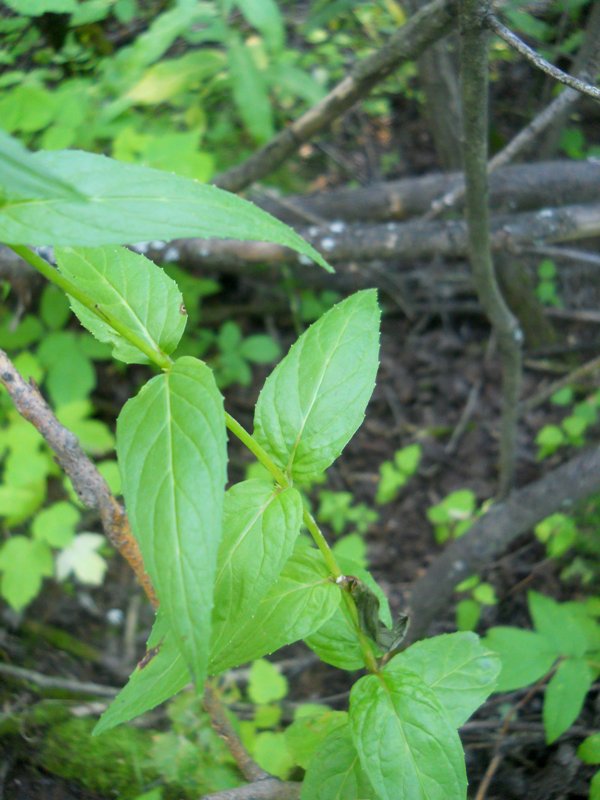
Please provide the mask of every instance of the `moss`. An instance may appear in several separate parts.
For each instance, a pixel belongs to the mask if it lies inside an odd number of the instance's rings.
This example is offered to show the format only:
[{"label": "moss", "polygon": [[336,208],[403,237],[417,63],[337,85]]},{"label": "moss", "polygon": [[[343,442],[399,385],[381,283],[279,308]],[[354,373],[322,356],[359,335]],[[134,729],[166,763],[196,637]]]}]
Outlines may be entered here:
[{"label": "moss", "polygon": [[141,793],[157,775],[150,767],[149,752],[152,744],[150,735],[133,728],[121,727],[96,737],[90,736],[95,721],[84,719],[72,719],[50,728],[40,754],[40,763],[48,771],[67,779],[75,780],[88,789],[102,794],[107,797],[132,798]]}]

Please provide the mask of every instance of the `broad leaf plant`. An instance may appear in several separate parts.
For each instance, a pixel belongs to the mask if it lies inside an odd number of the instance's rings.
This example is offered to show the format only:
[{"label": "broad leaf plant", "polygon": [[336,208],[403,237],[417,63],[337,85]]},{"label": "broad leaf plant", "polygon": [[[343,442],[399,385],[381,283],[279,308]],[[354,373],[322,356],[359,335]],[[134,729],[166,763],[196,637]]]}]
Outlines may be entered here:
[{"label": "broad leaf plant", "polygon": [[[458,729],[495,688],[499,660],[471,632],[439,636],[401,651],[406,619],[392,623],[386,598],[362,566],[337,560],[312,516],[304,507],[295,482],[313,480],[333,463],[361,424],[374,386],[378,364],[380,315],[375,290],[357,292],[329,310],[300,337],[265,382],[256,405],[252,435],[226,411],[211,368],[194,356],[171,358],[186,325],[186,311],[177,285],[155,264],[122,246],[145,240],[202,237],[266,240],[283,244],[329,269],[322,257],[288,227],[242,199],[193,180],[83,152],[29,152],[7,134],[0,134],[0,239],[68,295],[74,314],[97,339],[111,345],[114,357],[129,364],[152,364],[159,370],[124,407],[117,421],[117,451],[127,513],[160,604],[145,656],[95,728],[99,733],[141,714],[168,699],[192,681],[201,694],[207,679],[302,639],[326,662],[342,669],[367,671],[352,687],[348,713],[327,736],[306,768],[301,797],[305,800],[399,800],[455,800],[466,797],[467,779]],[[270,479],[247,480],[227,488],[227,434],[238,438],[269,472]],[[56,267],[41,257],[31,246],[53,246]]]}]

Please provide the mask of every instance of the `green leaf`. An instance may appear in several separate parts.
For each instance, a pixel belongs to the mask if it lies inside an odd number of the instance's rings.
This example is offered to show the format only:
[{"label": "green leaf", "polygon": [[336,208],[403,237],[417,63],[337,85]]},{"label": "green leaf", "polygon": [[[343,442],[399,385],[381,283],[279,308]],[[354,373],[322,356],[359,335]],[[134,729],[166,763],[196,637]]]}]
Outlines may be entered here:
[{"label": "green leaf", "polygon": [[260,657],[311,634],[330,618],[340,603],[341,591],[332,580],[319,552],[309,547],[300,546],[288,561],[276,583],[256,607],[255,613],[250,619],[247,614],[240,615],[234,634],[225,647],[212,652],[209,668],[210,674],[217,674],[229,668]]},{"label": "green leaf", "polygon": [[305,639],[306,644],[317,654],[322,661],[338,668],[352,672],[364,668],[364,657],[354,629],[342,610],[338,608],[330,619],[316,631]]},{"label": "green leaf", "polygon": [[281,356],[281,351],[279,345],[272,337],[267,335],[258,334],[246,338],[241,343],[240,348],[240,354],[245,358],[254,363],[263,364],[271,363]]},{"label": "green leaf", "polygon": [[97,735],[110,729],[123,722],[128,721],[150,710],[179,692],[192,679],[176,644],[175,636],[169,635],[165,616],[161,609],[158,614],[148,641],[146,653],[130,677],[128,682],[101,717],[93,731]]},{"label": "green leaf", "polygon": [[[324,741],[333,731],[343,727],[347,727],[348,713],[340,711],[332,711],[325,707],[316,707],[312,713],[304,714],[305,708],[304,704],[297,710],[294,722],[285,729],[286,742],[296,764],[307,770],[313,755],[319,752]],[[300,716],[299,710],[303,712]]]},{"label": "green leaf", "polygon": [[[104,247],[100,248],[56,248],[55,255],[61,273],[94,299],[100,313],[105,310],[154,351],[167,355],[173,352],[179,342],[186,323],[186,315],[182,309],[183,298],[175,282],[150,260],[123,247]],[[72,308],[84,326],[99,340],[113,345],[113,356],[127,363],[148,363],[150,359],[98,316],[72,298]]]},{"label": "green leaf", "polygon": [[543,677],[551,668],[556,661],[557,653],[549,648],[547,641],[539,633],[512,627],[496,627],[489,630],[484,640],[484,645],[497,653],[501,659],[502,667],[496,688],[497,692],[511,691],[531,684]]},{"label": "green leaf", "polygon": [[349,711],[354,743],[360,758],[361,765],[373,786],[378,800],[397,800],[404,797],[413,800],[459,800],[466,797],[467,781],[462,747],[457,732],[449,720],[434,692],[419,676],[409,671],[396,674],[383,673],[379,676],[365,676],[352,687]]},{"label": "green leaf", "polygon": [[[193,180],[137,165],[121,163],[100,155],[75,151],[54,151],[31,154],[26,162],[36,171],[61,175],[63,181],[75,184],[86,199],[70,200],[57,192],[45,194],[45,203],[36,202],[39,195],[28,194],[17,201],[0,204],[0,240],[14,244],[72,246],[94,246],[186,237],[227,238],[270,241],[292,248],[330,270],[325,260],[293,230],[245,200],[215,187],[199,184]],[[10,185],[3,177],[1,186]]]},{"label": "green leaf", "polygon": [[211,613],[222,522],[223,493],[226,474],[226,437],[222,398],[215,384],[212,373],[206,365],[192,357],[183,357],[176,362],[170,372],[156,377],[143,387],[137,396],[126,404],[117,421],[118,458],[123,480],[123,491],[133,531],[138,540],[146,568],[153,582],[169,625],[197,684],[201,686],[206,673],[211,627]]},{"label": "green leaf", "polygon": [[417,643],[393,658],[385,667],[385,673],[400,676],[405,669],[419,675],[423,681],[435,694],[453,725],[457,728],[464,724],[467,720],[494,690],[501,665],[498,656],[486,648],[475,634],[467,632],[441,635]]},{"label": "green leaf", "polygon": [[69,331],[54,331],[44,337],[37,351],[38,358],[47,371],[46,380],[46,387],[53,404],[59,407],[86,398],[96,385],[96,373],[89,359],[83,352],[75,335]]},{"label": "green leaf", "polygon": [[585,763],[590,764],[600,764],[600,732],[588,736],[579,746],[577,752],[578,757]]},{"label": "green leaf", "polygon": [[357,293],[330,310],[301,336],[266,381],[257,402],[254,421],[256,437],[280,467],[295,479],[307,480],[321,473],[336,459],[362,422],[366,406],[373,391],[378,362],[379,342],[379,310],[374,289]]},{"label": "green leaf", "polygon": [[73,12],[77,10],[77,0],[37,0],[33,3],[29,0],[4,0],[5,4],[10,8],[19,14],[31,17],[49,13],[63,14]]},{"label": "green leaf", "polygon": [[414,444],[397,451],[394,456],[394,460],[397,468],[408,475],[411,475],[415,473],[419,465],[421,459],[422,451],[421,445],[417,444]]},{"label": "green leaf", "polygon": [[547,743],[551,744],[574,723],[581,712],[587,694],[593,682],[594,678],[592,671],[584,659],[572,658],[561,662],[546,689],[543,710],[543,719]]},{"label": "green leaf", "polygon": [[284,25],[282,17],[278,7],[274,0],[236,0],[236,4],[249,24],[256,28],[263,36],[268,44],[270,49],[274,51],[282,50],[284,43]]},{"label": "green leaf", "polygon": [[456,608],[456,623],[458,631],[472,631],[476,628],[481,616],[481,605],[474,600],[470,599],[465,599],[458,602]]},{"label": "green leaf", "polygon": [[80,512],[68,502],[60,501],[46,508],[37,515],[32,525],[32,533],[35,539],[45,542],[54,547],[64,547],[71,542],[75,534],[75,529],[80,517]]},{"label": "green leaf", "polygon": [[357,751],[353,742],[350,727],[347,723],[331,732],[319,747],[318,751],[308,767],[302,787],[301,796],[302,800],[363,800],[373,797],[373,788],[361,766]]},{"label": "green leaf", "polygon": [[273,702],[282,699],[287,695],[288,689],[288,683],[285,677],[275,665],[264,659],[257,659],[252,665],[250,670],[248,686],[248,695],[251,701],[256,704],[263,704]]},{"label": "green leaf", "polygon": [[227,53],[234,100],[241,117],[248,130],[257,142],[264,143],[273,137],[273,126],[271,105],[262,73],[257,68],[249,46],[238,37],[232,34],[227,43]]},{"label": "green leaf", "polygon": [[590,789],[589,800],[600,800],[600,770],[592,777],[590,784]]},{"label": "green leaf", "polygon": [[63,328],[70,316],[69,301],[62,291],[53,285],[49,284],[44,289],[41,296],[39,314],[46,327],[52,330],[57,330]]},{"label": "green leaf", "polygon": [[31,154],[21,145],[19,141],[0,130],[0,197],[22,197],[43,199],[48,198],[55,198],[67,201],[74,201],[81,200],[83,196],[74,184],[64,180],[60,173],[33,162]]},{"label": "green leaf", "polygon": [[43,577],[50,577],[53,573],[53,565],[51,551],[45,542],[33,540],[23,536],[13,536],[5,542],[0,551],[0,571],[2,575],[0,586],[0,593],[14,610],[19,611],[35,598],[41,588]]},{"label": "green leaf", "polygon": [[223,535],[219,551],[217,576],[215,583],[215,602],[213,621],[212,651],[225,650],[231,637],[235,637],[241,620],[254,615],[258,604],[273,585],[293,551],[302,520],[302,502],[298,491],[293,488],[277,490],[272,483],[260,480],[250,480],[235,485],[226,492],[224,506]]},{"label": "green leaf", "polygon": [[582,627],[577,613],[548,597],[532,591],[528,595],[529,610],[537,630],[547,643],[545,649],[554,651],[556,655],[579,657],[586,652],[588,643],[585,629]]}]

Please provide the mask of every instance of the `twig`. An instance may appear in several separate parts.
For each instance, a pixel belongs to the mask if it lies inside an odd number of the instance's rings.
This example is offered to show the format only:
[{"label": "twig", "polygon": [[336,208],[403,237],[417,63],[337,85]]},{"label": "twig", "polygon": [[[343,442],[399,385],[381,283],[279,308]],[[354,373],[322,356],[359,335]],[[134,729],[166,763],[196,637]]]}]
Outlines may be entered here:
[{"label": "twig", "polygon": [[485,24],[497,35],[539,69],[560,82],[596,100],[600,100],[600,89],[586,81],[572,76],[556,67],[542,57],[499,21],[495,15],[488,13],[485,18]]},{"label": "twig", "polygon": [[75,435],[60,423],[36,387],[31,383],[26,382],[14,366],[4,351],[0,350],[0,382],[4,385],[20,414],[34,425],[56,456],[58,462],[70,479],[77,494],[85,506],[99,511],[105,534],[113,545],[129,563],[152,604],[156,607],[158,603],[153,587],[145,570],[137,542],[131,532],[124,509],[113,497],[105,481],[93,463],[82,450]]},{"label": "twig", "polygon": [[[511,162],[528,147],[544,131],[556,120],[560,119],[570,107],[580,100],[582,94],[574,88],[567,88],[545,108],[540,112],[503,148],[488,162],[488,175]],[[595,6],[590,14],[583,44],[578,55],[583,64],[580,76],[585,78],[597,71],[600,58],[600,6]],[[430,210],[423,218],[428,220],[436,218],[440,213],[453,207],[464,195],[464,180],[447,192],[440,198],[432,203]]]},{"label": "twig", "polygon": [[381,50],[355,65],[349,75],[342,81],[322,100],[296,120],[243,163],[216,177],[214,184],[230,191],[238,191],[273,171],[303,144],[341,115],[360,99],[368,94],[372,88],[387,77],[404,61],[413,60],[431,44],[453,28],[455,21],[455,0],[433,0],[405,24]]},{"label": "twig", "polygon": [[520,252],[578,262],[600,267],[600,255],[585,251],[572,248],[566,248],[547,245],[541,245],[532,247],[523,247]]},{"label": "twig", "polygon": [[203,796],[201,800],[299,800],[301,791],[301,784],[297,783],[285,782],[275,778],[267,778],[267,779],[252,783],[239,787],[225,790]]},{"label": "twig", "polygon": [[522,369],[521,347],[523,335],[518,323],[505,302],[496,279],[491,253],[487,171],[488,109],[488,37],[482,25],[482,17],[488,9],[488,3],[475,0],[461,0],[460,6],[462,91],[464,136],[464,160],[466,191],[466,211],[470,258],[477,294],[496,334],[502,363],[502,416],[501,421],[499,498],[506,496],[513,485],[516,462],[516,443],[518,416],[518,401],[521,387]]},{"label": "twig", "polygon": [[466,534],[452,543],[433,561],[424,575],[416,580],[411,591],[411,624],[407,638],[407,645],[423,637],[434,619],[445,612],[450,603],[456,584],[475,573],[479,573],[496,558],[507,550],[511,543],[547,516],[590,495],[600,489],[600,446],[580,454],[534,483],[512,493],[505,501],[492,506],[488,512],[478,519]]},{"label": "twig", "polygon": [[261,781],[271,777],[254,762],[241,742],[237,733],[228,719],[223,706],[213,687],[208,682],[205,687],[204,698],[204,707],[210,718],[213,729],[224,739],[236,763],[245,779],[251,782]]},{"label": "twig", "polygon": [[505,717],[496,742],[494,755],[486,770],[478,789],[475,800],[484,800],[491,782],[502,760],[501,745],[508,732],[511,724],[520,709],[524,707],[532,698],[555,670],[552,670],[533,685],[524,697],[516,704],[510,710]]},{"label": "twig", "polygon": [[0,663],[0,673],[17,679],[24,682],[32,683],[44,689],[57,689],[79,694],[91,695],[99,697],[114,698],[120,690],[114,687],[106,686],[90,682],[81,682],[74,679],[69,679],[52,676],[47,676],[38,672],[3,663]]},{"label": "twig", "polygon": [[522,410],[529,411],[537,407],[543,403],[556,392],[580,380],[584,377],[600,369],[600,357],[597,357],[572,371],[564,377],[554,382],[522,403]]}]

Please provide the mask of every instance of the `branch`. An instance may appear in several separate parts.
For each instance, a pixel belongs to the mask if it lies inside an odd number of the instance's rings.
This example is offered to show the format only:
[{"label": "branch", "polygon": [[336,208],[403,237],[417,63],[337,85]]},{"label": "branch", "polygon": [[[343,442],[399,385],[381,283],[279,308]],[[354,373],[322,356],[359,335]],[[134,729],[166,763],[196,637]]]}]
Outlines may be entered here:
[{"label": "branch", "polygon": [[[377,182],[361,188],[341,188],[309,195],[295,195],[279,198],[273,193],[257,192],[250,197],[259,206],[289,224],[306,226],[308,222],[321,227],[328,221],[360,222],[393,220],[398,221],[424,214],[442,194],[441,204],[457,190],[464,196],[464,182],[462,173],[437,173],[391,181]],[[559,160],[503,167],[496,159],[506,148],[488,162],[493,173],[490,177],[490,206],[497,212],[514,212],[547,206],[549,196],[555,206],[576,203],[600,202],[600,165],[591,162]],[[567,90],[559,95],[559,100],[572,90]]]},{"label": "branch", "polygon": [[[393,270],[413,270],[417,259],[462,258],[468,253],[466,224],[460,220],[429,222],[417,220],[405,223],[339,225],[334,223],[325,227],[298,228],[298,232],[313,245],[324,252],[329,262],[335,264],[338,273],[333,276],[322,270],[312,268],[301,261],[295,253],[277,244],[223,240],[190,239],[164,243],[153,243],[134,248],[157,263],[176,262],[189,269],[206,275],[207,269],[242,275],[263,282],[280,282],[280,264],[289,264],[292,274],[305,286],[341,287],[346,285],[356,288],[371,284],[377,279],[362,262],[393,260]],[[571,241],[600,235],[600,204],[546,208],[536,212],[492,217],[491,242],[493,249],[516,251],[533,243]],[[257,269],[249,271],[251,265],[257,265]]]},{"label": "branch", "polygon": [[301,791],[301,784],[282,781],[276,778],[267,778],[267,779],[252,783],[239,787],[225,790],[203,796],[202,800],[299,800]]},{"label": "branch", "polygon": [[451,30],[455,23],[455,0],[433,0],[416,14],[393,36],[388,44],[368,58],[355,65],[350,74],[316,105],[278,134],[266,145],[241,164],[216,177],[214,183],[221,188],[237,192],[276,169],[303,144],[350,108],[357,101],[368,94],[373,87],[386,78],[403,62],[415,59],[432,43]]},{"label": "branch", "polygon": [[43,689],[57,689],[74,694],[81,694],[101,697],[114,698],[120,690],[116,688],[89,682],[83,682],[72,679],[67,679],[59,677],[47,676],[41,673],[7,664],[0,663],[0,674],[6,675],[21,681],[31,683]]},{"label": "branch", "polygon": [[[488,175],[512,161],[527,148],[548,128],[556,121],[561,119],[572,106],[581,99],[581,94],[575,89],[569,87],[540,112],[503,148],[488,162]],[[583,44],[577,58],[582,63],[581,76],[583,78],[598,71],[600,56],[600,6],[596,5],[591,11],[586,30]],[[433,203],[429,212],[425,215],[425,219],[434,219],[442,212],[451,208],[464,196],[464,181],[461,180],[459,184]]]},{"label": "branch", "polygon": [[492,506],[490,510],[476,521],[466,534],[452,543],[432,562],[424,576],[418,579],[412,587],[410,605],[412,612],[407,645],[425,636],[431,623],[447,609],[457,584],[473,574],[479,573],[505,552],[514,541],[546,517],[600,490],[600,446],[577,456],[532,484],[511,493],[506,500]]},{"label": "branch", "polygon": [[19,413],[35,427],[55,454],[58,462],[71,481],[78,496],[84,505],[99,512],[105,534],[113,545],[129,563],[150,601],[156,607],[158,602],[149,578],[145,571],[137,542],[133,536],[123,507],[113,497],[105,481],[93,463],[82,450],[75,435],[60,423],[36,387],[31,383],[26,382],[16,369],[4,351],[0,350],[0,381],[6,389]]},{"label": "branch", "polygon": [[518,406],[522,374],[521,345],[524,337],[518,323],[505,302],[497,282],[492,261],[488,199],[487,164],[488,117],[488,37],[482,25],[482,15],[487,11],[487,3],[479,0],[462,0],[460,4],[462,97],[463,101],[464,160],[466,195],[466,216],[468,229],[469,253],[477,294],[496,335],[502,362],[502,418],[501,423],[499,496],[503,498],[510,490],[515,474]]},{"label": "branch", "polygon": [[492,13],[486,15],[485,20],[486,26],[502,39],[511,47],[522,55],[535,66],[558,81],[596,100],[600,100],[600,89],[585,81],[568,74],[548,62],[499,21]]}]

